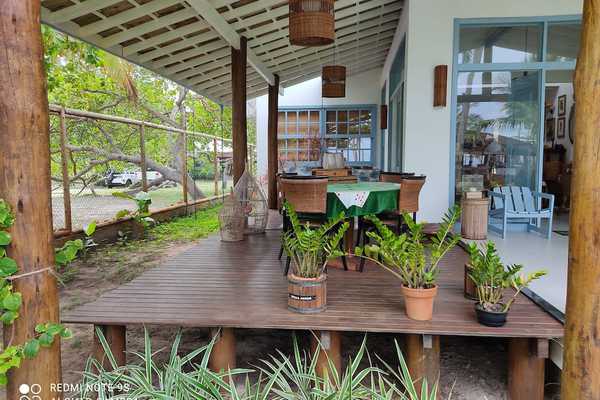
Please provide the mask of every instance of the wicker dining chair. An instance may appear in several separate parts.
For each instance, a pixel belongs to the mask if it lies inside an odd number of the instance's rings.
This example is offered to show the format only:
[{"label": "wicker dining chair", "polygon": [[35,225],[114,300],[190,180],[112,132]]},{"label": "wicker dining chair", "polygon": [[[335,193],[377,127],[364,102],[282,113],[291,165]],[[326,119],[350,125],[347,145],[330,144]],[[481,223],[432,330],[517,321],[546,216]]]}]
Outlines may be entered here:
[{"label": "wicker dining chair", "polygon": [[[303,176],[282,176],[280,179],[280,186],[283,199],[291,204],[298,215],[301,222],[317,226],[327,221],[327,191],[328,179],[323,177]],[[291,223],[284,211],[283,213],[283,231],[286,232],[291,228]],[[286,265],[284,273],[287,276],[292,258],[288,256],[286,260]],[[344,269],[347,270],[346,258],[342,257]],[[279,259],[283,254],[283,244],[280,250]]]}]

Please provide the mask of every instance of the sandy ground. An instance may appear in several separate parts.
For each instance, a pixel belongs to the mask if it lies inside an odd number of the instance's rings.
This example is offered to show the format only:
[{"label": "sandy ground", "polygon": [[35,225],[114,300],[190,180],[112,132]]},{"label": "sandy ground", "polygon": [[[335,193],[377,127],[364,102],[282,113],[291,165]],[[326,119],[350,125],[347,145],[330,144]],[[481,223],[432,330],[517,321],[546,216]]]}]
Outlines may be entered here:
[{"label": "sandy ground", "polygon": [[[441,399],[466,400],[507,400],[506,345],[504,340],[474,338],[444,337],[441,343]],[[143,251],[121,248],[116,245],[101,250],[84,260],[77,261],[73,266],[69,282],[61,289],[61,308],[63,312],[97,298],[100,294],[134,278],[144,271],[158,265],[161,261],[190,247],[193,243],[165,243],[155,246],[149,243],[143,247]],[[290,354],[292,345],[291,333],[286,331],[260,330],[242,330],[237,333],[237,354],[240,367],[252,367],[277,349]],[[75,337],[62,343],[63,381],[70,383],[78,383],[92,344],[92,327],[84,325],[70,325]],[[395,361],[394,339],[402,337],[386,334],[369,334],[367,343],[370,354],[377,354],[390,363]],[[177,332],[177,328],[149,326],[154,349],[167,349],[158,355],[159,359],[166,359],[170,345]],[[207,342],[209,338],[207,329],[184,329],[181,351],[188,352]],[[143,351],[143,327],[128,327],[127,341],[128,351]],[[358,333],[343,335],[344,356],[346,360],[355,354],[364,336]],[[549,383],[546,400],[555,400],[560,397],[553,394],[558,385]],[[298,332],[302,344],[308,343],[307,332]],[[134,362],[136,357],[129,353],[127,361]]]}]

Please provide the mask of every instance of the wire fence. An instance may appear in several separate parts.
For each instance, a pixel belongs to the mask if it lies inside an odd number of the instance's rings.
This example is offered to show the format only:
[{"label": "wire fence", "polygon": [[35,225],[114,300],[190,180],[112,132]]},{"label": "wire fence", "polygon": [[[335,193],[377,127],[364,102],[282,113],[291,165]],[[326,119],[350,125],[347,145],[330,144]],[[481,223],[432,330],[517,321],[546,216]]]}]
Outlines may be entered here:
[{"label": "wire fence", "polygon": [[[50,134],[52,205],[54,230],[69,232],[80,229],[91,222],[103,223],[117,220],[124,210],[135,212],[137,205],[133,199],[139,192],[147,192],[151,200],[150,211],[154,212],[175,205],[189,204],[199,199],[225,193],[232,187],[232,145],[229,139],[131,119],[59,107],[50,105]],[[254,145],[248,145],[248,165],[251,171],[256,171],[256,149]]]}]

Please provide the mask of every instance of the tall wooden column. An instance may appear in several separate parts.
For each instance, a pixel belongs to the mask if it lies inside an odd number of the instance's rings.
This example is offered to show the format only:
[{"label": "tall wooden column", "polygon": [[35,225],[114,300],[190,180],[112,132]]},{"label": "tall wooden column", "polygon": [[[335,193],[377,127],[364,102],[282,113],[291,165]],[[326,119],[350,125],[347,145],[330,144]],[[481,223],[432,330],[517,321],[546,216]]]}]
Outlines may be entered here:
[{"label": "tall wooden column", "polygon": [[413,381],[417,381],[416,385],[420,390],[422,380],[426,379],[428,383],[429,387],[439,381],[440,369],[440,337],[435,335],[405,334],[406,346],[406,353],[405,351],[406,362]]},{"label": "tall wooden column", "polygon": [[277,188],[278,158],[278,141],[277,137],[278,133],[278,107],[279,85],[279,75],[274,75],[275,80],[274,85],[269,85],[268,92],[268,137],[267,141],[268,145],[268,203],[269,209],[276,210],[278,197]]},{"label": "tall wooden column", "polygon": [[[34,272],[52,266],[54,259],[50,188],[49,119],[40,25],[40,0],[4,0],[0,10],[0,196],[10,204],[17,219],[11,231],[13,242],[8,249],[9,256],[17,262],[20,273]],[[13,282],[15,290],[22,293],[22,304],[19,317],[15,322],[13,344],[20,344],[33,337],[36,323],[59,322],[58,295],[56,281],[47,271],[19,278]],[[24,360],[19,369],[12,369],[8,376],[7,399],[18,399],[20,384],[40,384],[41,392],[37,395],[43,399],[59,398],[60,394],[50,392],[50,384],[61,382],[60,341],[56,341],[50,348],[43,348],[34,360]],[[6,346],[10,340],[12,329],[4,329],[4,342]]]},{"label": "tall wooden column", "polygon": [[233,151],[233,175],[235,185],[243,173],[247,160],[247,135],[246,112],[246,79],[247,57],[247,40],[243,35],[240,39],[240,49],[231,48],[232,96],[232,129]]},{"label": "tall wooden column", "polygon": [[561,400],[600,399],[600,155],[600,137],[599,133],[600,121],[600,42],[600,0],[584,0],[582,36],[575,81],[576,110],[574,140],[574,170],[571,193],[571,205],[569,243],[569,257],[564,356]]}]

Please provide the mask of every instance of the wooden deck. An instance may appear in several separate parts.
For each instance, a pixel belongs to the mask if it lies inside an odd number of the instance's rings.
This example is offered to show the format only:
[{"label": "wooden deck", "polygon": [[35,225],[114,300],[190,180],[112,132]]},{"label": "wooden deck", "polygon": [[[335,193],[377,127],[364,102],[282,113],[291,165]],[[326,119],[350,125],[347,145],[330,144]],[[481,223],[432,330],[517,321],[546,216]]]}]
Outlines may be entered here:
[{"label": "wooden deck", "polygon": [[282,273],[282,266],[277,257],[280,242],[278,232],[270,232],[264,235],[252,236],[240,243],[222,243],[217,235],[202,240],[194,247],[132,281],[103,295],[95,301],[76,308],[63,316],[63,322],[106,325],[157,324],[202,327],[301,329],[340,331],[382,332],[501,337],[554,338],[563,336],[563,326],[523,295],[512,308],[507,325],[502,328],[487,328],[477,323],[472,301],[463,298],[463,266],[468,255],[460,248],[453,250],[442,264],[433,320],[428,322],[413,321],[406,317],[398,281],[388,273],[369,264],[363,273],[330,269],[328,280],[328,311],[314,315],[302,315],[287,310],[287,282]]},{"label": "wooden deck", "polygon": [[[62,316],[63,323],[92,323],[102,330],[119,364],[125,364],[126,324],[156,324],[212,328],[211,333],[217,336],[211,355],[209,366],[216,371],[236,367],[235,329],[254,328],[300,330],[311,330],[315,332],[312,345],[315,350],[320,343],[317,371],[325,375],[331,359],[339,372],[343,369],[341,331],[403,333],[404,355],[413,379],[425,378],[430,382],[437,381],[440,373],[440,335],[508,337],[508,397],[514,400],[544,400],[544,366],[549,354],[549,339],[563,336],[563,325],[522,295],[511,310],[506,327],[489,328],[476,323],[473,301],[463,298],[463,266],[468,256],[462,248],[453,249],[442,265],[433,319],[427,322],[412,321],[406,317],[398,280],[375,265],[367,265],[364,273],[330,269],[328,279],[328,309],[320,314],[304,315],[287,310],[287,281],[282,272],[282,263],[277,259],[280,243],[280,232],[271,231],[266,234],[248,237],[246,241],[238,243],[222,243],[217,235],[201,241],[194,247],[132,281],[103,295],[95,301],[81,306]],[[96,338],[93,355],[100,360],[105,360],[102,348]]]}]

